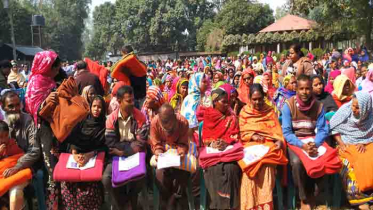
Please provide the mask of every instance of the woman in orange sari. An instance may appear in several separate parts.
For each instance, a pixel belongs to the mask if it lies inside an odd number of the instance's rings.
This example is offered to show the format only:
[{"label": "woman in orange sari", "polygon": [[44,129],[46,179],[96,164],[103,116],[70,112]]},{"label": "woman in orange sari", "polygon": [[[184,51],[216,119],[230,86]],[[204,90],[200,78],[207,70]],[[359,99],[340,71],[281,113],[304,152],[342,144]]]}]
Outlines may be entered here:
[{"label": "woman in orange sari", "polygon": [[241,77],[240,78],[239,87],[237,90],[239,95],[238,97],[241,102],[245,104],[247,104],[249,101],[249,97],[248,99],[249,93],[250,85],[252,85],[254,80],[255,74],[255,72],[250,68],[248,68],[244,70]]},{"label": "woman in orange sari", "polygon": [[[264,100],[265,94],[261,85],[259,84],[253,84],[250,88],[250,93],[249,95],[250,103],[245,106],[241,111],[239,117],[239,122],[241,141],[245,148],[245,156],[243,160],[238,163],[245,172],[242,177],[241,190],[241,210],[262,209],[273,209],[273,201],[272,192],[275,185],[276,164],[286,165],[288,161],[285,154],[285,143],[280,124],[277,116],[273,108],[266,104]],[[254,151],[249,152],[248,150],[250,146],[257,146],[267,152],[260,153],[262,154],[250,154]],[[251,155],[257,155],[261,156],[261,159],[250,162],[251,161],[245,158]],[[268,158],[268,154],[274,155],[277,158]]]}]

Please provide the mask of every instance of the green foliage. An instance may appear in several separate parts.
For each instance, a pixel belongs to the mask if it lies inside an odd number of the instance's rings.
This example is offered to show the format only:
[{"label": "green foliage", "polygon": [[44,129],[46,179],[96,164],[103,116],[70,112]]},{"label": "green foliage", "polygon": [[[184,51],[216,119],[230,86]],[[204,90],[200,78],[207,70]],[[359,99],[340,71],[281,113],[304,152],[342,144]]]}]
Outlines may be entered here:
[{"label": "green foliage", "polygon": [[220,51],[221,49],[221,45],[224,38],[224,32],[222,29],[216,28],[208,35],[208,36],[205,48],[205,50],[211,52],[216,51]]},{"label": "green foliage", "polygon": [[301,48],[301,50],[305,56],[307,55],[309,51],[307,51],[309,50],[305,48]]},{"label": "green foliage", "polygon": [[31,17],[35,12],[35,8],[31,5],[29,1],[10,1],[9,9],[3,9],[3,3],[4,2],[0,1],[0,40],[6,43],[11,43],[10,26],[9,18],[8,13],[10,9],[12,13],[14,27],[15,39],[17,45],[31,45],[32,43],[31,32],[30,28],[31,22]]},{"label": "green foliage", "polygon": [[324,54],[326,53],[325,50],[324,50],[320,48],[315,48],[311,50],[311,52],[317,59],[321,59]]},{"label": "green foliage", "polygon": [[228,54],[228,57],[233,57],[238,55],[240,53],[237,51],[230,51],[232,52],[228,52],[227,56]]},{"label": "green foliage", "polygon": [[88,43],[86,44],[85,55],[96,60],[103,59],[106,52],[110,52],[113,54],[118,54],[120,50],[124,43],[124,39],[119,31],[118,22],[114,17],[116,13],[115,5],[109,2],[108,2],[96,7],[93,12],[93,27],[92,36],[91,40],[87,40]]},{"label": "green foliage", "polygon": [[196,49],[199,51],[203,51],[205,50],[205,46],[207,42],[207,39],[210,33],[216,28],[217,28],[216,26],[211,19],[206,19],[208,20],[204,21],[202,26],[197,30],[197,34],[196,38],[197,40],[197,44]]},{"label": "green foliage", "polygon": [[215,17],[215,22],[220,26],[218,27],[224,28],[227,34],[241,34],[256,33],[260,30],[274,22],[273,12],[267,4],[263,5],[264,4],[256,3],[251,1],[233,0],[229,0],[231,1],[226,1],[221,10]]}]

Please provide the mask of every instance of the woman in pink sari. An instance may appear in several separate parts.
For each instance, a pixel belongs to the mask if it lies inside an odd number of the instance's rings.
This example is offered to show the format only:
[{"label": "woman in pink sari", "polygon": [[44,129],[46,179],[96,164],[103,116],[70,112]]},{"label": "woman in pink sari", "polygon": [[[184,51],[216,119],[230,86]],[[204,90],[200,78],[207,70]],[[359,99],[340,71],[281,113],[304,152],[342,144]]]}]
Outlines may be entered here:
[{"label": "woman in pink sari", "polygon": [[43,157],[48,173],[48,184],[46,200],[47,209],[58,210],[58,196],[60,193],[60,189],[59,184],[53,180],[53,169],[57,162],[58,162],[56,150],[58,143],[48,122],[38,117],[38,110],[46,103],[58,103],[58,97],[57,92],[52,92],[52,90],[56,88],[55,76],[56,77],[61,67],[61,62],[56,53],[52,51],[43,51],[36,54],[32,65],[31,74],[27,89],[25,98],[26,102],[26,111],[33,117],[35,124],[39,127],[38,131],[40,140]]}]

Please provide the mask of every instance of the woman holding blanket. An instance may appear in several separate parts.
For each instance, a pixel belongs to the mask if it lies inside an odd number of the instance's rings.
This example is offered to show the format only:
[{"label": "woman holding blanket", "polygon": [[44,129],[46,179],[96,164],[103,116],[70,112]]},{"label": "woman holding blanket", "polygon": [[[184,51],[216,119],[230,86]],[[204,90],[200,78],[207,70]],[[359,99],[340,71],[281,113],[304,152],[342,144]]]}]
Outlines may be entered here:
[{"label": "woman holding blanket", "polygon": [[[90,115],[84,120],[76,126],[66,141],[67,141],[69,145],[68,152],[72,153],[74,160],[81,166],[83,166],[99,152],[107,151],[105,144],[105,132],[106,112],[104,99],[100,96],[95,96],[90,106]],[[62,200],[64,209],[100,209],[103,199],[103,188],[100,182],[61,182]]]},{"label": "woman holding blanket", "polygon": [[[249,96],[250,102],[241,111],[239,117],[239,124],[241,139],[241,141],[245,148],[245,157],[239,163],[244,172],[245,172],[242,177],[241,192],[241,210],[258,209],[273,209],[273,203],[272,192],[275,185],[275,176],[276,164],[286,165],[288,161],[285,155],[285,143],[280,124],[277,116],[273,108],[266,104],[264,100],[265,94],[261,85],[259,84],[253,84],[250,88]],[[258,160],[253,161],[248,158],[248,150],[251,146],[255,146],[254,152],[255,151],[263,150],[267,152]],[[271,158],[267,157],[271,154]]]},{"label": "woman holding blanket", "polygon": [[[203,133],[202,132],[204,146],[217,150],[221,152],[227,149],[228,146],[238,143],[239,137],[239,130],[237,116],[229,109],[228,94],[223,88],[218,88],[212,91],[212,97],[213,107],[207,108],[204,114]],[[241,181],[241,170],[236,161],[232,161],[230,162],[220,162],[215,165],[205,168],[204,174],[207,189],[211,198],[210,209],[236,209],[240,206],[239,199],[239,193]]]},{"label": "woman holding blanket", "polygon": [[347,197],[351,205],[359,205],[359,209],[369,209],[369,205],[368,203],[373,201],[373,196],[372,192],[373,188],[373,163],[372,159],[373,151],[373,120],[372,116],[373,112],[372,107],[372,100],[369,93],[361,92],[356,92],[350,102],[342,106],[331,119],[330,126],[335,139],[339,145],[339,154],[343,165],[340,173],[342,177],[343,184],[347,193]]}]

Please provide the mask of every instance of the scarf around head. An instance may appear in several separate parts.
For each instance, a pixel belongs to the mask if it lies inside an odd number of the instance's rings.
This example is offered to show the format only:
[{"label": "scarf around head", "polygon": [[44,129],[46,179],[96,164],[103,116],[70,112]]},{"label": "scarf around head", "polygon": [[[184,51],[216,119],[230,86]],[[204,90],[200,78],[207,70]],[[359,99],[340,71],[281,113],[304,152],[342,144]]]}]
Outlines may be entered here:
[{"label": "scarf around head", "polygon": [[165,101],[161,90],[158,86],[150,86],[147,91],[147,93],[146,98],[148,98],[155,101],[155,110],[151,109],[153,108],[148,107],[148,99],[146,99],[144,103],[141,112],[146,116],[146,120],[148,124],[149,124],[156,114],[156,112],[162,105]]},{"label": "scarf around head", "polygon": [[[352,95],[355,90],[355,86],[347,76],[342,74],[343,75],[339,75],[334,81],[333,85],[334,89],[332,93],[338,100],[342,101],[348,98]],[[350,93],[347,94],[349,95],[343,95],[343,89],[346,82],[348,82],[350,86]]]},{"label": "scarf around head", "polygon": [[26,111],[32,115],[34,119],[34,123],[37,124],[37,113],[39,108],[42,103],[56,86],[55,81],[51,78],[43,75],[47,73],[52,70],[51,69],[54,62],[58,56],[55,52],[51,51],[43,51],[36,54],[33,61],[30,78],[28,84],[25,97],[25,105]]},{"label": "scarf around head", "polygon": [[360,91],[355,93],[357,100],[358,100],[360,116],[357,118],[353,115],[351,107],[353,102],[351,101],[345,104],[334,114],[330,121],[330,129],[334,132],[341,134],[342,141],[347,144],[364,144],[373,142],[373,131],[372,104],[372,100],[371,96],[367,93]]},{"label": "scarf around head", "polygon": [[239,96],[238,98],[244,103],[248,104],[250,100],[249,99],[250,87],[249,87],[245,84],[243,79],[245,76],[246,75],[250,75],[254,80],[255,76],[255,72],[250,68],[246,68],[242,73],[242,75],[241,75],[238,89],[237,89]]},{"label": "scarf around head", "polygon": [[334,89],[333,84],[331,84],[330,79],[333,78],[335,80],[340,74],[341,76],[341,71],[339,70],[335,70],[330,73],[328,82],[324,89],[327,92],[331,94],[332,94],[332,93]]},{"label": "scarf around head", "polygon": [[191,76],[188,86],[188,94],[184,100],[182,104],[181,110],[180,114],[186,118],[189,124],[189,128],[194,128],[198,126],[198,121],[196,115],[197,108],[201,101],[202,95],[200,91],[200,87],[202,83],[203,79],[207,77],[207,75],[203,73],[196,73],[192,75]]},{"label": "scarf around head", "polygon": [[362,83],[362,91],[367,92],[373,96],[373,81],[370,80],[371,77],[373,73],[373,69],[372,69],[368,71],[365,78]]},{"label": "scarf around head", "polygon": [[174,79],[171,89],[169,97],[169,102],[171,106],[175,109],[178,103],[183,100],[183,96],[180,94],[179,89],[184,83],[188,84],[188,80],[187,79],[178,77],[179,78]]}]

